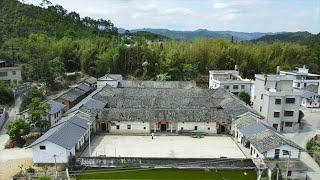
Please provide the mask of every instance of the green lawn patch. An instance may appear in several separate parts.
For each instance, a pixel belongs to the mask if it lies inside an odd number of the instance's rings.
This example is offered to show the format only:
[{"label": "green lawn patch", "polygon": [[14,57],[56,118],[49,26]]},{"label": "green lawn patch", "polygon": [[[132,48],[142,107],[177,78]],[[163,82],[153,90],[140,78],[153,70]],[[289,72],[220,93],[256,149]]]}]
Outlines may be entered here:
[{"label": "green lawn patch", "polygon": [[246,170],[212,170],[208,171],[202,170],[194,170],[172,169],[135,169],[133,170],[111,170],[92,172],[86,172],[81,175],[77,176],[77,179],[173,179],[178,180],[176,179],[187,180],[220,180],[224,179],[235,180],[255,180],[257,177],[256,171],[252,170],[244,171]]}]

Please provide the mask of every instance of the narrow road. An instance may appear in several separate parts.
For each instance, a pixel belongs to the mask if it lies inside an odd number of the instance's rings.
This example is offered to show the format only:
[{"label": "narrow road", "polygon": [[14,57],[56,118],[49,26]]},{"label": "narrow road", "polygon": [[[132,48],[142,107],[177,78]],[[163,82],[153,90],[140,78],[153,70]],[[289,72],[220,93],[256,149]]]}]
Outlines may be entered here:
[{"label": "narrow road", "polygon": [[[300,129],[296,132],[292,133],[288,133],[282,134],[285,136],[289,139],[301,146],[302,148],[306,148],[306,146],[307,142],[317,134],[320,134],[320,109],[310,109],[304,108],[302,109],[305,115],[302,122],[302,129]],[[320,179],[320,168],[319,166],[307,152],[302,152],[301,155],[300,160],[310,167],[311,169],[308,173],[308,175],[314,179]]]},{"label": "narrow road", "polygon": [[[19,148],[5,149],[5,143],[9,140],[9,136],[6,133],[5,127],[3,127],[0,131],[0,179],[8,179],[15,174],[15,173],[19,171],[19,166],[23,165],[24,169],[27,166],[32,165],[32,151],[31,149]],[[14,104],[9,111],[9,116],[6,123],[7,123],[17,118],[18,118],[17,114],[19,111],[19,109],[21,102],[20,98],[17,98]]]}]

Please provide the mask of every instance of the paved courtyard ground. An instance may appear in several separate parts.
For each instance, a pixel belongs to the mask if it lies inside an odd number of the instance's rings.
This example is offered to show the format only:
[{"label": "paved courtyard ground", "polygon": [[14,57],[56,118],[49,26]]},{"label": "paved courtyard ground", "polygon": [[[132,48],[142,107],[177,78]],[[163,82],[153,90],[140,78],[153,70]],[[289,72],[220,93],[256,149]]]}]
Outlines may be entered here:
[{"label": "paved courtyard ground", "polygon": [[[97,136],[92,140],[91,146],[92,156],[97,156],[101,155],[123,157],[160,157],[183,158],[219,158],[222,156],[230,158],[246,158],[242,152],[235,143],[230,137],[215,136],[211,136],[198,139],[187,136],[156,136],[153,141],[150,136],[122,136],[106,135],[104,136]],[[89,156],[88,147],[81,156]]]}]

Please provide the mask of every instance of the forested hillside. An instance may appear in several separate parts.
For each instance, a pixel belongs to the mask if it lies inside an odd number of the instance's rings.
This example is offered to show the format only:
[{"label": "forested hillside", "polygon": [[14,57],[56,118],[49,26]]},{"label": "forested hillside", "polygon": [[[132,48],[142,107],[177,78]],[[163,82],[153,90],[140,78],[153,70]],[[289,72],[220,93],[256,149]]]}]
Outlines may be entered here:
[{"label": "forested hillside", "polygon": [[199,39],[192,42],[180,40],[167,39],[150,33],[117,34],[117,28],[108,20],[95,20],[88,17],[82,18],[75,12],[68,12],[59,5],[52,6],[48,2],[41,7],[23,4],[15,0],[0,0],[0,19],[1,23],[0,30],[0,58],[23,63],[23,80],[45,82],[48,86],[55,87],[55,82],[63,77],[64,72],[80,71],[97,77],[107,73],[119,73],[125,75],[131,75],[139,79],[168,80],[186,80],[195,79],[200,75],[208,75],[208,71],[212,69],[232,69],[237,63],[243,76],[251,78],[257,73],[275,73],[276,66],[280,65],[284,69],[292,69],[305,64],[315,73],[320,73],[320,47],[319,35],[311,38],[310,42],[303,44],[279,41],[270,43],[260,42],[256,43],[250,42],[232,42],[228,39],[219,39],[215,40]]},{"label": "forested hillside", "polygon": [[308,32],[287,32],[285,33],[281,33],[277,34],[267,35],[261,37],[257,39],[251,40],[254,42],[265,42],[272,43],[278,41],[284,42],[299,43],[305,45],[307,45],[314,39],[318,37],[315,37],[320,35],[314,35]]},{"label": "forested hillside", "polygon": [[[234,38],[234,40],[251,40],[259,38],[265,35],[274,34],[272,33],[265,33],[255,32],[251,33],[245,32],[225,31],[210,31],[206,29],[200,29],[193,31],[177,31],[166,29],[156,29],[146,28],[144,29],[135,29],[131,30],[131,32],[144,31],[149,32],[167,37],[174,39],[185,40],[192,40],[192,41],[199,38],[214,39],[219,39],[223,38],[228,39]],[[123,32],[121,29],[119,32]]]}]

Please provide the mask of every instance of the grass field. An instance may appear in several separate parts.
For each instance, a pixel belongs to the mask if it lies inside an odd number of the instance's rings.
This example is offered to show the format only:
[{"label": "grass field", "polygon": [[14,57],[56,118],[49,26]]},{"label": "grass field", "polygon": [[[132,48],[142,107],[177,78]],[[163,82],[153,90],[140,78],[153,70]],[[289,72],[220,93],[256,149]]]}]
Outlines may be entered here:
[{"label": "grass field", "polygon": [[81,175],[77,176],[77,179],[136,179],[168,179],[191,180],[254,180],[257,178],[256,171],[252,170],[245,171],[243,170],[237,171],[239,170],[225,170],[217,171],[213,170],[209,171],[201,170],[193,170],[171,169],[137,169],[135,170],[110,170],[91,172],[87,172]]}]

